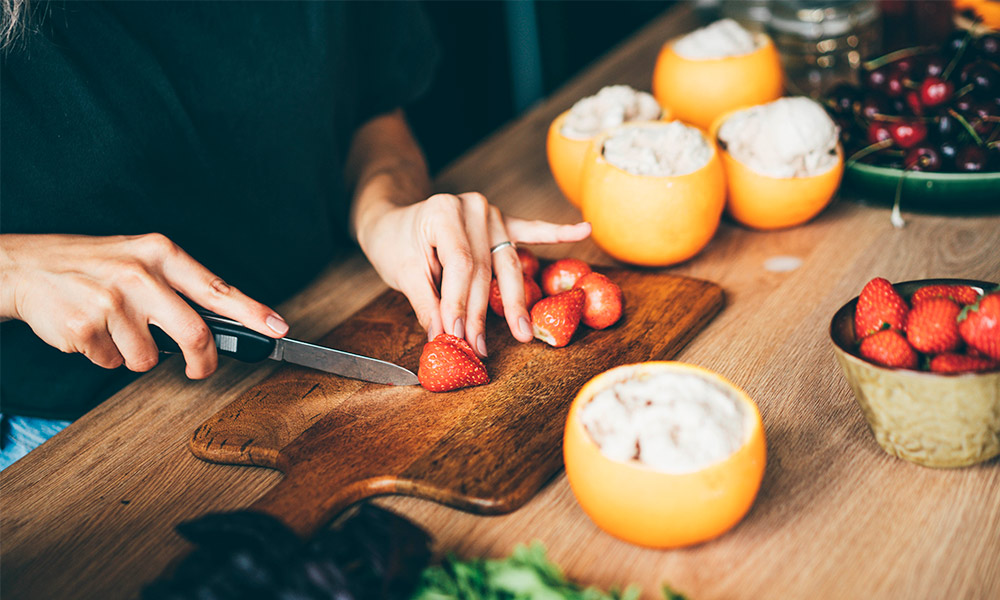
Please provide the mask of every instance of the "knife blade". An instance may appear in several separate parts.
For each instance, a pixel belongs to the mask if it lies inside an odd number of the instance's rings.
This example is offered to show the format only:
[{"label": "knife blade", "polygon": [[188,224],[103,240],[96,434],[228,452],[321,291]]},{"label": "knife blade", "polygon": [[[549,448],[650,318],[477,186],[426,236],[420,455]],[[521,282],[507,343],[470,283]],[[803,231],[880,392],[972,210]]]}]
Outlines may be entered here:
[{"label": "knife blade", "polygon": [[[235,321],[198,308],[199,315],[205,320],[214,337],[218,353],[245,362],[253,363],[268,359],[287,362],[355,379],[390,385],[414,385],[420,382],[412,371],[390,362],[288,338],[274,339],[256,332]],[[149,328],[160,351],[167,353],[178,353],[180,349],[176,342],[154,324]]]}]

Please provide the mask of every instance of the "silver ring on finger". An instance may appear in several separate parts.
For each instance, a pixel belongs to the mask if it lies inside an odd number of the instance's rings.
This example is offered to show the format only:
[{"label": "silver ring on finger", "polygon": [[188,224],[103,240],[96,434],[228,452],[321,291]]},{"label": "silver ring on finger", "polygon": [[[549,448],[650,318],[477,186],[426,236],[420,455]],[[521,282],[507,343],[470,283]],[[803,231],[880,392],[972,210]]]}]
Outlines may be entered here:
[{"label": "silver ring on finger", "polygon": [[494,246],[490,250],[491,254],[492,254],[507,247],[515,248],[513,242],[509,240],[500,243]]}]

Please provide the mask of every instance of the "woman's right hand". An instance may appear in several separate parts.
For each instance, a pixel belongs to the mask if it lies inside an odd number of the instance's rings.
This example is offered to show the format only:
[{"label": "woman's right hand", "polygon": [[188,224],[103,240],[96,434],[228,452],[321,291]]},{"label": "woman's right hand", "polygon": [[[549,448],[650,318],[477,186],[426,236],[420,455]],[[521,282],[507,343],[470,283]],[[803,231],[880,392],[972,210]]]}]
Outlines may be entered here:
[{"label": "woman's right hand", "polygon": [[162,234],[102,237],[71,235],[0,234],[0,318],[24,320],[42,340],[66,353],[80,352],[100,367],[114,368],[123,364],[132,371],[145,372],[157,364],[159,353],[148,327],[156,324],[180,346],[186,363],[186,375],[194,380],[209,376],[217,367],[217,353],[213,337],[203,319],[179,294],[214,312],[237,321],[262,334],[278,339],[287,333],[288,325],[274,310],[250,298],[224,282]]}]

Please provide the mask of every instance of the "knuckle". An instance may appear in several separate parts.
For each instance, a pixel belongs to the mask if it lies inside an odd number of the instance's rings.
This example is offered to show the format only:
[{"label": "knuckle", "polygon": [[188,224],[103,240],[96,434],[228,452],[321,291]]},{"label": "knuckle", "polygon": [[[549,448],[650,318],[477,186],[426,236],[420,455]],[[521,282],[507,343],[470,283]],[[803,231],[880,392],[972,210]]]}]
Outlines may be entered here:
[{"label": "knuckle", "polygon": [[449,258],[449,266],[454,270],[466,274],[471,274],[476,267],[475,260],[470,250],[466,248],[461,248],[455,250]]},{"label": "knuckle", "polygon": [[145,351],[136,356],[129,358],[125,362],[128,369],[135,372],[147,372],[157,365],[159,361],[159,355],[155,352]]},{"label": "knuckle", "polygon": [[478,262],[472,272],[472,278],[474,282],[483,285],[489,285],[492,278],[492,269],[487,265]]},{"label": "knuckle", "polygon": [[462,195],[467,203],[472,204],[485,213],[490,206],[486,196],[479,192],[469,192]]},{"label": "knuckle", "polygon": [[213,340],[211,332],[207,326],[203,321],[198,320],[185,324],[179,334],[178,344],[182,346],[199,350],[207,348]]},{"label": "knuckle", "polygon": [[[67,316],[65,320],[65,328],[70,340],[78,342],[87,342],[95,337],[99,328],[94,318],[90,315],[82,311],[74,311]],[[74,345],[70,342],[70,346]]]},{"label": "knuckle", "polygon": [[143,287],[147,285],[152,281],[153,277],[145,265],[140,260],[124,260],[115,265],[114,274],[114,279],[119,285],[133,287]]},{"label": "knuckle", "polygon": [[209,288],[214,295],[224,297],[228,296],[233,292],[233,288],[229,285],[220,277],[216,276],[209,282]]},{"label": "knuckle", "polygon": [[496,269],[502,271],[510,270],[517,271],[521,271],[521,265],[516,253],[506,251],[494,253],[493,259]]},{"label": "knuckle", "polygon": [[444,193],[431,196],[427,201],[432,208],[439,212],[456,212],[459,210],[460,200],[455,196],[451,194],[442,194]]},{"label": "knuckle", "polygon": [[159,258],[163,258],[168,256],[175,252],[177,247],[175,243],[166,236],[160,233],[150,233],[139,236],[138,242],[146,255]]}]

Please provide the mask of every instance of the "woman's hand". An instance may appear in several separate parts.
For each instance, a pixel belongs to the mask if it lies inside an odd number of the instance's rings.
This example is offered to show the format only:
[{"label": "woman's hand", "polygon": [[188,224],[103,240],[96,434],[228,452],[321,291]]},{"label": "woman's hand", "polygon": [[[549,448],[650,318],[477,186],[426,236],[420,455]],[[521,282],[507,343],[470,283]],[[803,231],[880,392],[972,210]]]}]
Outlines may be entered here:
[{"label": "woman's hand", "polygon": [[406,294],[430,340],[443,331],[466,339],[479,355],[486,356],[485,323],[491,277],[495,273],[501,293],[506,318],[513,336],[524,343],[533,338],[525,303],[521,267],[514,248],[509,245],[490,251],[505,241],[534,244],[580,241],[590,234],[590,224],[563,225],[505,217],[479,193],[429,195],[430,184],[425,161],[400,110],[372,119],[354,134],[345,175],[355,188],[351,222],[359,244],[386,284]]},{"label": "woman's hand", "polygon": [[186,375],[194,380],[209,376],[218,366],[214,339],[205,322],[179,294],[212,311],[235,320],[260,333],[277,338],[287,333],[288,326],[278,314],[228,285],[163,235],[98,237],[69,235],[12,235],[0,235],[0,272],[3,281],[0,296],[0,317],[24,320],[42,340],[64,352],[80,352],[101,367],[114,368],[123,364],[131,370],[143,373],[157,364],[159,353],[148,327],[156,324],[179,345],[186,361]]},{"label": "woman's hand", "polygon": [[392,207],[370,222],[367,229],[358,233],[362,248],[384,281],[407,296],[430,340],[442,331],[467,339],[479,355],[486,356],[485,324],[491,278],[495,275],[501,292],[506,320],[514,337],[523,343],[534,339],[525,301],[522,271],[514,246],[506,245],[491,253],[492,248],[506,241],[535,244],[580,241],[590,234],[590,224],[563,225],[505,217],[479,193],[465,193],[460,195],[438,194],[416,204]]}]

